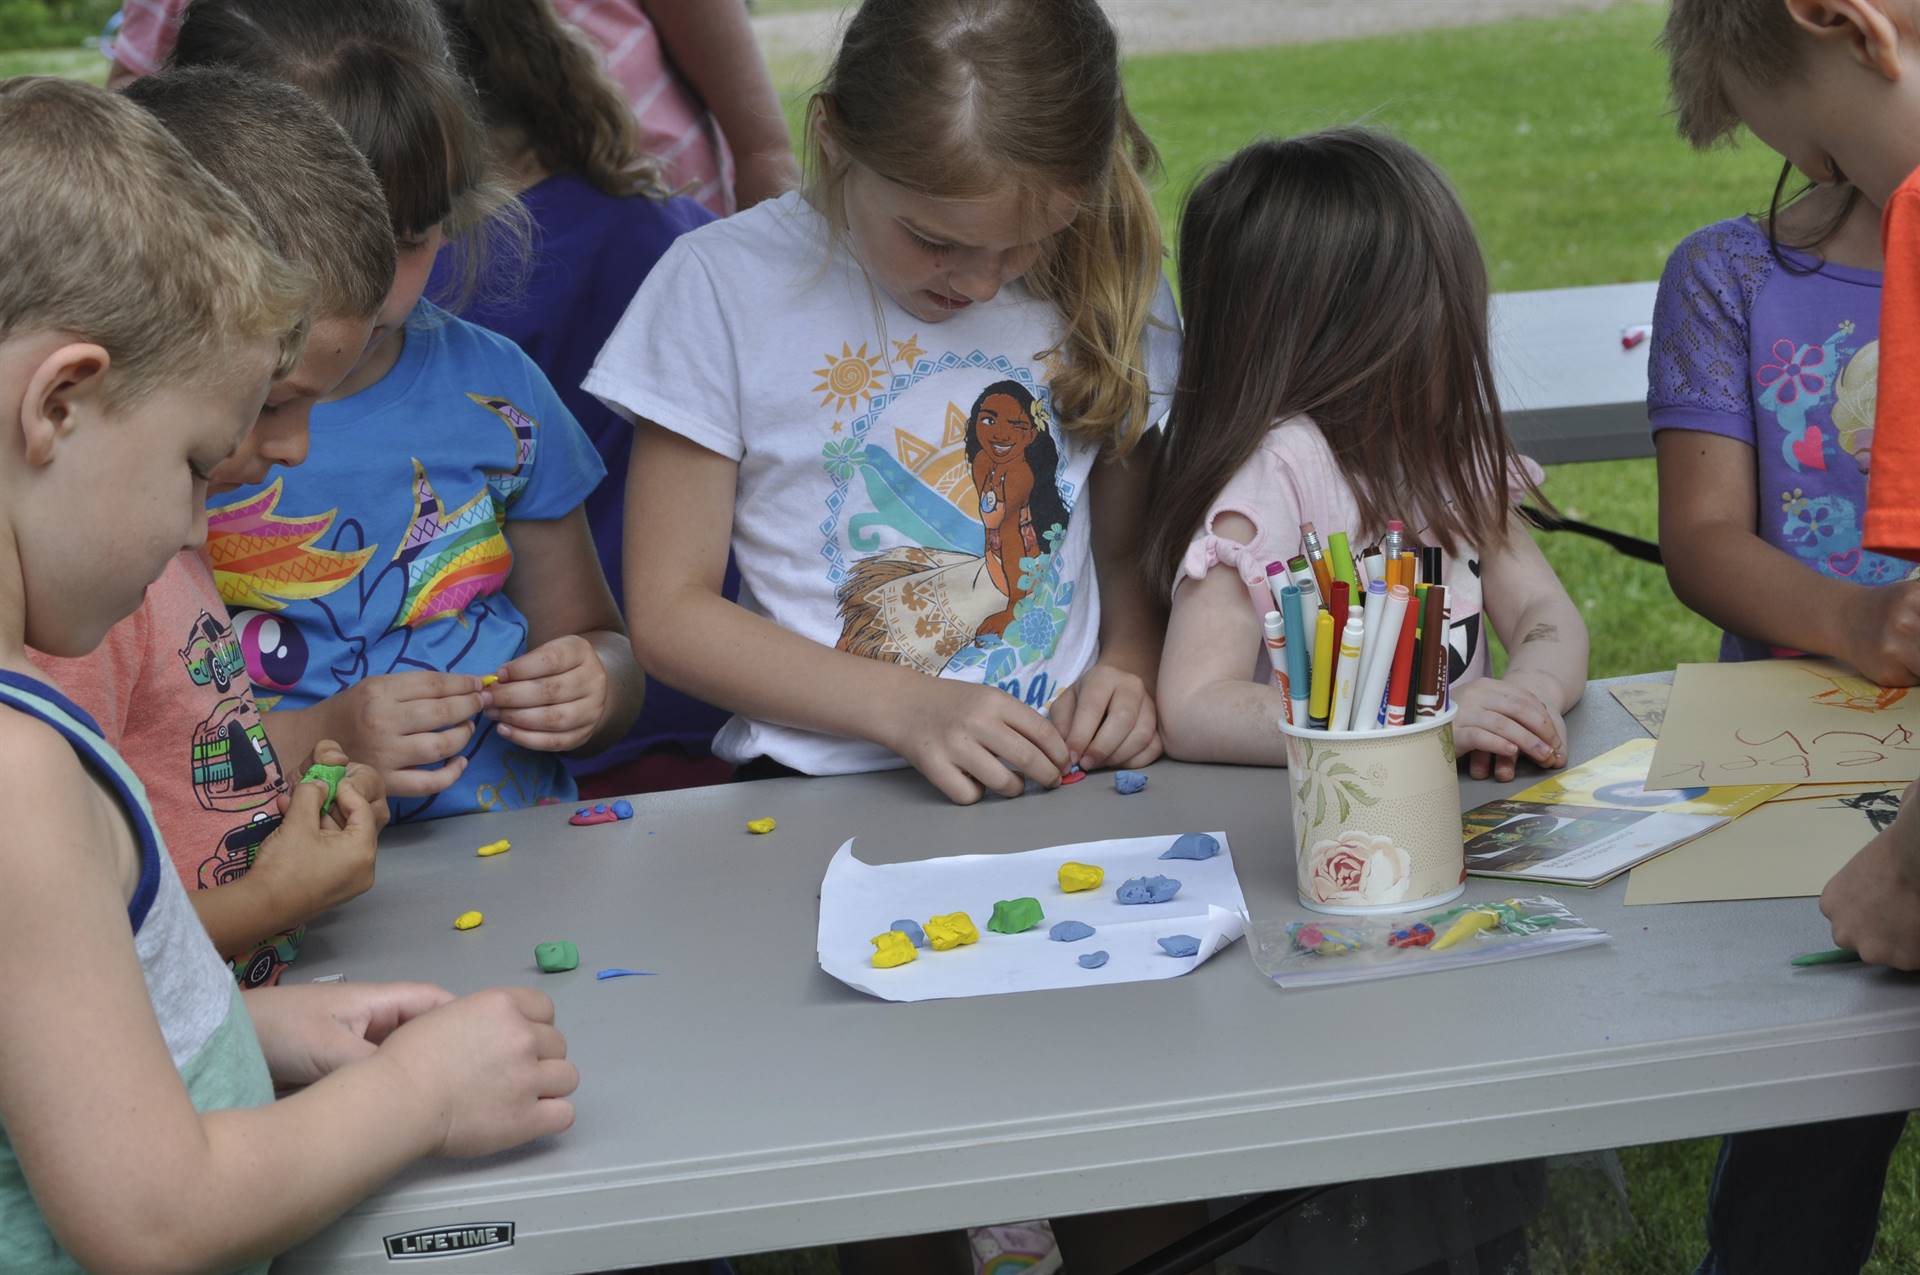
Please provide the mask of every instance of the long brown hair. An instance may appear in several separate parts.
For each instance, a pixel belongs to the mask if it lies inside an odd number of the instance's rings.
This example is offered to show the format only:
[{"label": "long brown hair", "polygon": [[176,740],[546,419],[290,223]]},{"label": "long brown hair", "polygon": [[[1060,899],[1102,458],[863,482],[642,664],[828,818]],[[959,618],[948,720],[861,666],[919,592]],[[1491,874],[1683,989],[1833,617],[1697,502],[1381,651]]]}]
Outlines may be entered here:
[{"label": "long brown hair", "polygon": [[[845,230],[844,179],[850,161],[916,193],[943,199],[981,198],[1016,188],[1037,207],[1053,191],[1071,191],[1080,201],[1074,223],[1052,239],[1025,281],[1030,290],[1060,309],[1066,333],[1048,356],[1061,356],[1050,386],[1058,417],[1070,432],[1126,451],[1147,424],[1148,388],[1142,346],[1159,282],[1163,248],[1159,221],[1143,176],[1158,165],[1154,149],[1129,112],[1122,89],[1116,34],[1096,0],[865,0],[849,23],[825,83],[813,99],[808,143],[809,199],[838,231]],[[822,137],[836,141],[840,163],[829,162]]]},{"label": "long brown hair", "polygon": [[1376,130],[1341,128],[1290,139],[1255,142],[1206,176],[1188,199],[1180,240],[1180,276],[1186,323],[1182,365],[1155,485],[1146,559],[1158,582],[1170,588],[1191,535],[1231,477],[1245,465],[1275,422],[1304,413],[1315,420],[1356,493],[1363,534],[1383,532],[1387,519],[1402,516],[1452,553],[1466,543],[1488,550],[1504,542],[1514,493],[1509,475],[1514,453],[1500,414],[1488,352],[1486,272],[1468,218],[1442,173],[1412,147]]},{"label": "long brown hair", "polygon": [[[453,59],[441,20],[428,0],[194,0],[184,17],[172,59],[175,66],[227,65],[292,84],[316,99],[344,128],[380,179],[396,238],[407,241],[443,224],[457,265],[455,296],[445,299],[456,309],[471,298],[481,279],[509,289],[521,279],[531,239],[530,217],[499,175],[471,88]],[[489,269],[498,262],[517,268],[510,272]]]},{"label": "long brown hair", "polygon": [[656,167],[640,158],[638,131],[632,110],[601,66],[597,53],[577,30],[562,23],[549,0],[438,0],[456,52],[476,90],[489,127],[529,148],[548,173],[576,172],[607,195],[666,197]]}]

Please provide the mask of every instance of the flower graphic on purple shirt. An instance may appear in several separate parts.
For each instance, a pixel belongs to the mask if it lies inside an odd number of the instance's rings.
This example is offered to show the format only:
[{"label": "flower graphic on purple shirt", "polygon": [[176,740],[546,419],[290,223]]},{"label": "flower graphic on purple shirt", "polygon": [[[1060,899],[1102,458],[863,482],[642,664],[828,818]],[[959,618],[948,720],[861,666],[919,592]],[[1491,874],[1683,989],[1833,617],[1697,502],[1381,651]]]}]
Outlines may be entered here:
[{"label": "flower graphic on purple shirt", "polygon": [[1799,346],[1790,340],[1782,339],[1775,342],[1771,352],[1775,361],[1763,364],[1757,371],[1757,378],[1762,387],[1774,389],[1775,402],[1783,405],[1794,402],[1803,391],[1810,395],[1818,395],[1824,392],[1828,383],[1824,368],[1827,362],[1827,351],[1823,345]]}]

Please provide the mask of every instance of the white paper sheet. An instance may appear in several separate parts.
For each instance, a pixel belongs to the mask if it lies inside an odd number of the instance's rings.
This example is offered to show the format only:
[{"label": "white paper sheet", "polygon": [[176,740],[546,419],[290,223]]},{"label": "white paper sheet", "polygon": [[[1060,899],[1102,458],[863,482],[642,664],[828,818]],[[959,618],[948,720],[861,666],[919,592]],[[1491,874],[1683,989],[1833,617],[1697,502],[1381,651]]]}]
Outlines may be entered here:
[{"label": "white paper sheet", "polygon": [[[1209,860],[1159,859],[1180,834],[1073,844],[1011,854],[957,856],[895,865],[869,865],[853,857],[851,839],[841,846],[829,865],[822,884],[817,945],[821,968],[848,986],[882,999],[903,1002],[1171,978],[1189,972],[1244,934],[1246,908],[1225,832],[1213,831],[1221,852]],[[942,952],[919,948],[916,961],[893,969],[874,968],[872,938],[903,917],[924,925],[930,916],[964,910],[981,933],[978,943]],[[1046,917],[1036,928],[1018,935],[995,934],[986,928],[996,901],[1023,897],[1039,899]],[[1183,883],[1175,899],[1163,904],[1121,905],[1114,895],[1123,881],[1140,876],[1168,876]],[[1103,868],[1106,880],[1099,889],[1069,894],[1060,889],[1058,867],[1071,860]],[[1095,927],[1095,935],[1070,944],[1049,939],[1050,928],[1062,920],[1078,920]],[[1201,940],[1192,957],[1169,957],[1157,941],[1181,933]],[[1097,950],[1110,953],[1104,968],[1082,969],[1077,958]]]}]

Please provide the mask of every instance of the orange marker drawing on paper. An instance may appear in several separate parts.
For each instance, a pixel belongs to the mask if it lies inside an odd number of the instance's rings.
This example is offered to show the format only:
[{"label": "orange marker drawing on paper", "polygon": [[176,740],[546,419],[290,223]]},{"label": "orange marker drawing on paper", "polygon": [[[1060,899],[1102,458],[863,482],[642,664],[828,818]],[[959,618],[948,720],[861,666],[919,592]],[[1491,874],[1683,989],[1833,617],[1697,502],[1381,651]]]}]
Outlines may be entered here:
[{"label": "orange marker drawing on paper", "polygon": [[1901,702],[1908,694],[1908,688],[1882,687],[1865,678],[1855,675],[1830,673],[1809,669],[1811,675],[1828,684],[1830,689],[1811,696],[1812,702],[1870,713],[1880,712]]}]

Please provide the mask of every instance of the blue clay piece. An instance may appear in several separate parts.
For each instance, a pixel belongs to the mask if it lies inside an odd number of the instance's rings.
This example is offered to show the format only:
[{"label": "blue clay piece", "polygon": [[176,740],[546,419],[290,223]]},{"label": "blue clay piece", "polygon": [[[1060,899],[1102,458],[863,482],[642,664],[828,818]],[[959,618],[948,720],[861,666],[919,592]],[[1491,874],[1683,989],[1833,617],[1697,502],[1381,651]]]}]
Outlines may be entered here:
[{"label": "blue clay piece", "polygon": [[1192,860],[1206,860],[1216,856],[1220,848],[1218,840],[1208,834],[1187,833],[1181,835],[1170,848],[1159,857],[1163,860],[1181,859]]},{"label": "blue clay piece", "polygon": [[1178,957],[1190,957],[1197,954],[1199,947],[1199,939],[1190,935],[1180,934],[1159,939],[1158,943],[1169,956]]},{"label": "blue clay piece", "polygon": [[1054,941],[1070,943],[1080,941],[1091,936],[1096,932],[1094,927],[1078,920],[1070,920],[1057,923],[1050,929],[1049,938]]},{"label": "blue clay piece", "polygon": [[1147,785],[1147,776],[1143,773],[1134,771],[1120,770],[1115,773],[1114,785],[1117,792],[1123,795],[1131,795],[1143,791]]},{"label": "blue clay piece", "polygon": [[1182,884],[1179,880],[1161,876],[1133,878],[1123,883],[1116,892],[1117,901],[1124,905],[1165,903],[1174,898]]},{"label": "blue clay piece", "polygon": [[630,802],[621,798],[612,804],[612,812],[622,820],[633,818],[634,811]]},{"label": "blue clay piece", "polygon": [[905,934],[915,948],[926,948],[928,944],[922,926],[910,919],[900,919],[892,922],[887,928],[891,931]]},{"label": "blue clay piece", "polygon": [[1090,970],[1101,968],[1108,962],[1109,956],[1108,952],[1102,950],[1082,955],[1078,958],[1078,963],[1082,968]]}]

